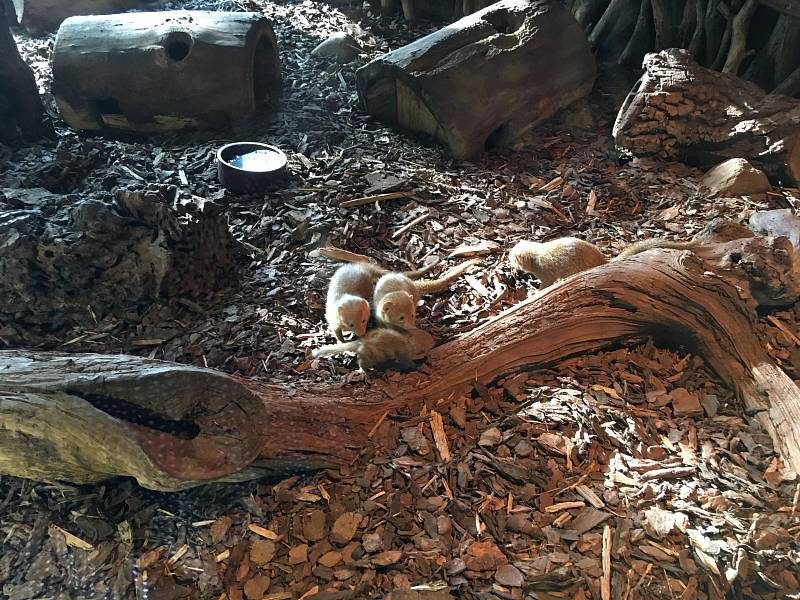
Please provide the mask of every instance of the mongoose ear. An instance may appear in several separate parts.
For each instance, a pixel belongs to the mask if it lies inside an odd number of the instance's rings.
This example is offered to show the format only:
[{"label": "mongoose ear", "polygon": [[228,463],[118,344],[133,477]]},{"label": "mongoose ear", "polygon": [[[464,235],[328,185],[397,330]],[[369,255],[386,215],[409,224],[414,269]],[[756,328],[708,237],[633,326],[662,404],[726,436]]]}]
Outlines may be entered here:
[{"label": "mongoose ear", "polygon": [[393,302],[392,301],[387,299],[382,302],[382,308],[385,309],[390,307],[393,306]]}]

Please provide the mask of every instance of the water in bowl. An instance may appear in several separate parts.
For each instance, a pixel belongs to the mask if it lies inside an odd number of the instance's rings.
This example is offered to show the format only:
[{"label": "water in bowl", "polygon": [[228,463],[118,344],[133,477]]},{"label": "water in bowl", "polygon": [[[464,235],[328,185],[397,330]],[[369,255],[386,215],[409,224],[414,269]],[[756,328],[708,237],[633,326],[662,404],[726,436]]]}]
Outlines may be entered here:
[{"label": "water in bowl", "polygon": [[268,149],[256,149],[230,158],[227,162],[234,167],[248,171],[259,172],[264,172],[277,170],[283,166],[283,158],[277,153]]}]

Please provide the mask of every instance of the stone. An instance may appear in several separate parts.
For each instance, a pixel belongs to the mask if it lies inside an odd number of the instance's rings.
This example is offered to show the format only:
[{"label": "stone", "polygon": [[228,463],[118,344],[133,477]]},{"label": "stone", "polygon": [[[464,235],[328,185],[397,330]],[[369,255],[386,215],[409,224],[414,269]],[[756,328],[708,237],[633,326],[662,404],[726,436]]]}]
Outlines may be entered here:
[{"label": "stone", "polygon": [[362,49],[354,38],[349,34],[342,32],[338,32],[332,34],[325,40],[319,44],[312,50],[311,55],[330,58],[342,64],[352,62],[362,51]]},{"label": "stone", "polygon": [[377,552],[383,548],[383,543],[382,539],[380,535],[376,533],[367,533],[362,538],[362,543],[364,550],[368,553],[373,553]]},{"label": "stone", "polygon": [[764,211],[755,211],[749,218],[748,224],[753,233],[770,236],[784,236],[788,238],[796,249],[800,244],[800,218],[795,214],[793,209],[787,208],[785,209],[776,209]]},{"label": "stone", "polygon": [[771,186],[765,174],[751,165],[747,160],[740,158],[734,158],[726,161],[710,169],[702,178],[701,184],[706,187],[712,196],[720,196],[735,197],[766,192],[770,190]]}]

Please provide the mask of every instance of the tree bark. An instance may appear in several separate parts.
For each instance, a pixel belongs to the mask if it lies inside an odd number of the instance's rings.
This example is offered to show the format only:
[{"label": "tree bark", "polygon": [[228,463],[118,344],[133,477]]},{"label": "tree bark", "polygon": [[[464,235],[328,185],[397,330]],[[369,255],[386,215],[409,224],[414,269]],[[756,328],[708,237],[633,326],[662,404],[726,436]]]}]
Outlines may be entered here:
[{"label": "tree bark", "polygon": [[697,65],[686,51],[673,49],[655,54],[647,54],[644,63],[645,73],[636,85],[618,114],[613,130],[617,147],[638,156],[654,156],[682,161],[705,169],[731,158],[745,158],[774,180],[796,185],[800,180],[800,101],[781,95],[767,95],[755,85],[730,75],[708,70]]},{"label": "tree bark", "polygon": [[64,20],[72,16],[87,15],[97,15],[124,12],[130,10],[153,10],[162,3],[162,0],[71,0],[67,1],[59,0],[13,0],[17,6],[17,14],[21,15],[20,24],[33,33],[40,33],[48,31],[55,31]]},{"label": "tree bark", "polygon": [[357,71],[358,92],[365,110],[383,121],[429,134],[447,146],[455,158],[474,158],[490,147],[506,145],[565,106],[587,94],[595,81],[595,62],[581,28],[559,2],[540,0],[503,0],[418,40],[375,59]]},{"label": "tree bark", "polygon": [[630,340],[653,336],[661,343],[691,346],[729,384],[772,436],[776,447],[794,469],[800,471],[800,390],[771,362],[755,336],[756,304],[792,304],[800,294],[798,275],[791,261],[792,245],[784,238],[755,237],[708,245],[694,251],[653,250],[580,273],[517,305],[463,337],[434,349],[429,357],[429,374],[417,372],[364,385],[306,386],[299,382],[291,388],[240,380],[212,371],[129,357],[55,354],[15,351],[0,352],[0,470],[17,476],[87,482],[115,475],[131,475],[148,487],[166,490],[181,489],[212,480],[235,480],[291,468],[315,468],[349,463],[373,434],[379,438],[388,431],[387,413],[445,400],[470,388],[476,380],[485,383],[516,369],[540,366]]},{"label": "tree bark", "polygon": [[14,39],[9,29],[8,7],[4,2],[0,2],[0,142],[9,144],[18,140],[20,136],[24,139],[31,140],[37,139],[47,134],[50,130],[44,120],[44,111],[33,73],[20,56]]}]

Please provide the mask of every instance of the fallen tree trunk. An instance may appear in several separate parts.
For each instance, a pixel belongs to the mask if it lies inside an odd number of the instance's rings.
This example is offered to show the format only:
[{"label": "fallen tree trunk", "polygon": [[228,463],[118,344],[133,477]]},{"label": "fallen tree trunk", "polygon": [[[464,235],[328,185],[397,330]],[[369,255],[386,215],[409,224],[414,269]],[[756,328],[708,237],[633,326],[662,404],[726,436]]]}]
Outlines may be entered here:
[{"label": "fallen tree trunk", "polygon": [[632,90],[619,112],[613,130],[616,146],[637,156],[651,156],[682,161],[703,168],[708,168],[730,158],[745,158],[775,181],[797,185],[800,181],[800,101],[784,96],[766,94],[755,85],[728,74],[718,73],[697,65],[686,50],[671,49],[655,54],[647,54],[644,63],[645,73]]},{"label": "fallen tree trunk", "polygon": [[365,110],[383,121],[428,134],[445,145],[456,158],[473,158],[490,148],[508,144],[567,105],[587,94],[593,86],[596,69],[585,35],[568,11],[555,1],[537,0],[502,0],[425,37],[375,59],[357,71],[358,92]]},{"label": "fallen tree trunk", "polygon": [[37,139],[47,134],[49,130],[44,121],[44,111],[32,71],[23,61],[19,54],[15,41],[9,29],[9,24],[13,21],[6,2],[0,2],[0,143],[11,143],[17,141],[19,137],[30,140]]},{"label": "fallen tree trunk", "polygon": [[312,468],[350,463],[369,437],[386,412],[447,399],[478,381],[487,382],[514,369],[547,365],[575,355],[652,335],[661,343],[688,344],[735,390],[770,434],[789,465],[800,472],[800,390],[769,358],[754,333],[756,304],[793,303],[800,293],[790,242],[784,238],[758,237],[708,245],[695,251],[653,250],[576,275],[507,311],[463,337],[432,350],[429,376],[420,372],[366,386],[308,386],[298,383],[288,395],[286,387],[239,380],[213,371],[129,357],[55,354],[20,351],[0,351],[0,471],[24,477],[90,482],[115,474],[135,476],[143,486],[166,490],[180,489],[213,480],[235,480],[288,468]]},{"label": "fallen tree trunk", "polygon": [[130,10],[152,10],[164,2],[160,0],[13,0],[20,23],[29,31],[33,33],[39,33],[47,31],[55,31],[64,20],[72,16],[83,15],[95,15],[115,13]]}]

